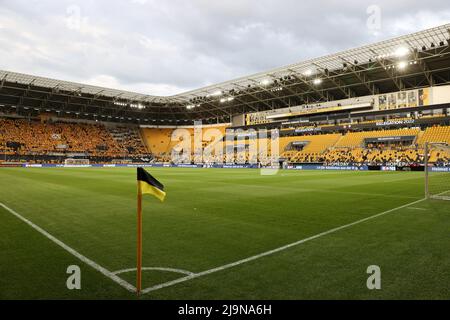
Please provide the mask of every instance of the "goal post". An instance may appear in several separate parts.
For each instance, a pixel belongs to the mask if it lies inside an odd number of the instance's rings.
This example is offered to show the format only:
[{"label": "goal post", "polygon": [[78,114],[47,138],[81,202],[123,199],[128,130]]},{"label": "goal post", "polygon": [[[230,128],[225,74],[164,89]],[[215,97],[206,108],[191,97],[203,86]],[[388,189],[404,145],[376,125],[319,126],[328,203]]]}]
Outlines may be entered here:
[{"label": "goal post", "polygon": [[426,143],[424,152],[425,162],[425,194],[426,198],[431,199],[450,200],[450,146],[445,143]]},{"label": "goal post", "polygon": [[66,158],[64,162],[65,166],[85,166],[90,164],[90,163],[89,159],[80,159],[68,158],[67,160]]}]

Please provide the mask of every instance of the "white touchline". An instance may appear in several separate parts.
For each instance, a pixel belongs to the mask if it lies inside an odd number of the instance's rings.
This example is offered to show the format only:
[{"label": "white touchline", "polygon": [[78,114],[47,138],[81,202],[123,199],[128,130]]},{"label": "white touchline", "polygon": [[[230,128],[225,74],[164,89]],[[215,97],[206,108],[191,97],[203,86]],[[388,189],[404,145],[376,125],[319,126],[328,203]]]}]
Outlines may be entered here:
[{"label": "white touchline", "polygon": [[410,206],[427,200],[428,199],[424,198],[389,210],[388,210],[356,221],[339,227],[334,228],[329,230],[304,239],[298,241],[275,249],[228,264],[191,275],[184,277],[171,281],[157,285],[151,287],[143,290],[141,294],[144,294],[181,283],[227,269],[267,256],[274,254],[299,245],[312,240],[325,236],[350,227],[376,218],[384,215]]},{"label": "white touchline", "polygon": [[12,214],[16,217],[21,220],[56,244],[80,260],[93,268],[112,280],[117,283],[124,288],[131,292],[137,292],[135,287],[119,277],[115,274],[86,257],[56,238],[43,229],[22,216],[15,211],[0,202],[0,206]]}]

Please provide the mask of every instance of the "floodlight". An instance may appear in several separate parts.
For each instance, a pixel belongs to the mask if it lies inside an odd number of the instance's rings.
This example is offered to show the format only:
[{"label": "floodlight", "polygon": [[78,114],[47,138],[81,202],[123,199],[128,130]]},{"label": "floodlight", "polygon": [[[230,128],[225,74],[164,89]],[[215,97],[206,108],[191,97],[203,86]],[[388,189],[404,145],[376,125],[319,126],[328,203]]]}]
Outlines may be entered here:
[{"label": "floodlight", "polygon": [[406,68],[408,64],[406,61],[400,61],[397,66],[398,68],[402,70]]},{"label": "floodlight", "polygon": [[409,48],[405,47],[400,47],[398,48],[397,48],[394,54],[397,57],[403,57],[409,54],[410,52]]},{"label": "floodlight", "polygon": [[214,92],[210,95],[213,96],[218,96],[222,95],[222,91],[220,90],[218,90]]}]

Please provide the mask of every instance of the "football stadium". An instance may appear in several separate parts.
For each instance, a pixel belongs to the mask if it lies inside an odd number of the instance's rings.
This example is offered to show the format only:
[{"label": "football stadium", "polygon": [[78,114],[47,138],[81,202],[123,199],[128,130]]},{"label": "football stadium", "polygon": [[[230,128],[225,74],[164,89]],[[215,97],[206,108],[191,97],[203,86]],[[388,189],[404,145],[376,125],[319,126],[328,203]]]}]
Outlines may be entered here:
[{"label": "football stadium", "polygon": [[308,60],[171,96],[157,96],[67,81],[0,69],[0,207],[1,255],[0,300],[41,299],[241,300],[382,299],[450,299],[450,244],[449,240],[450,220],[450,23],[440,26]]}]

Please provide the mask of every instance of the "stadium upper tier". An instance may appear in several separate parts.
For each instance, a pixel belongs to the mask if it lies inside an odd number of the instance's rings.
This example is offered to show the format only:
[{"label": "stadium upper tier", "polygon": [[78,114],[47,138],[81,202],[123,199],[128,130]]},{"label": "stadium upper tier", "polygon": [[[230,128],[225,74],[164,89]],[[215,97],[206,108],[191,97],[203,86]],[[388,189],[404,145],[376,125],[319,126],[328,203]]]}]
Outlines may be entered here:
[{"label": "stadium upper tier", "polygon": [[426,142],[431,143],[433,142],[438,143],[442,142],[443,143],[450,144],[450,126],[445,126],[447,127],[431,127],[426,129],[423,135],[422,135],[418,141],[418,143],[422,148]]},{"label": "stadium upper tier", "polygon": [[[214,123],[237,122],[236,117],[271,110],[287,109],[302,106],[314,110],[324,103],[378,95],[382,94],[442,85],[450,83],[450,61],[449,36],[450,23],[438,27],[298,63],[168,97],[162,97],[65,81],[8,71],[0,71],[0,113],[10,113],[12,108],[17,113],[24,116],[37,116],[43,113],[54,113],[60,116],[67,115],[81,119],[140,124],[145,125],[151,124],[178,125],[191,124],[195,120],[201,120],[205,123]],[[387,101],[380,103],[380,110],[391,107],[392,101],[388,96]],[[400,95],[397,106],[403,107],[405,98]]]},{"label": "stadium upper tier", "polygon": [[352,148],[357,147],[361,147],[366,139],[373,138],[403,137],[411,136],[416,138],[421,130],[417,128],[411,129],[405,129],[387,130],[377,131],[355,132],[348,133],[334,146],[339,147],[348,147]]}]

